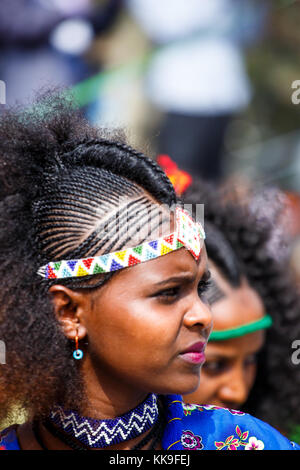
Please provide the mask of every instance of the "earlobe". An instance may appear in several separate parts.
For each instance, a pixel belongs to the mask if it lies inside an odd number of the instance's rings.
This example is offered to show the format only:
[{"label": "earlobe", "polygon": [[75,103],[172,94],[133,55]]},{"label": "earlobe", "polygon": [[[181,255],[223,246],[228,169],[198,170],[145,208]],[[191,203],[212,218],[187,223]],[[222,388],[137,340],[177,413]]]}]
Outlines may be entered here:
[{"label": "earlobe", "polygon": [[50,287],[49,292],[54,308],[54,312],[57,319],[62,328],[64,333],[67,338],[74,340],[77,334],[79,339],[82,339],[86,334],[86,329],[83,324],[82,319],[83,321],[82,314],[83,310],[82,306],[83,302],[82,294],[74,291],[62,285],[54,285]]}]

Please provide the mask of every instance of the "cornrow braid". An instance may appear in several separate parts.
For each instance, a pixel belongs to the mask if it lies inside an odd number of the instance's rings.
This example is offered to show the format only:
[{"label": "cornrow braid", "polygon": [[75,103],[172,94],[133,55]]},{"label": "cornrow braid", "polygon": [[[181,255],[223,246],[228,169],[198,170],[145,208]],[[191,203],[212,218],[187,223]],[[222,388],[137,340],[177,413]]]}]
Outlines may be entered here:
[{"label": "cornrow braid", "polygon": [[[129,180],[133,179],[138,184],[139,184],[159,201],[171,205],[176,203],[177,201],[173,185],[162,169],[153,159],[134,149],[129,145],[125,143],[112,141],[105,139],[92,139],[86,138],[79,142],[76,150],[71,152],[74,156],[74,163],[80,162],[83,157],[88,165],[93,165],[101,164],[101,168],[113,171],[117,167],[119,176],[125,175]],[[106,149],[105,158],[100,161],[98,152],[101,147]],[[160,188],[155,183],[155,178],[160,178],[163,183]],[[70,152],[61,157],[63,162],[70,156]],[[124,155],[128,157],[125,164]],[[116,149],[120,151],[117,154]]]},{"label": "cornrow braid", "polygon": [[[134,221],[151,223],[151,212],[155,206],[140,186],[135,185],[121,176],[114,174],[110,171],[92,167],[78,168],[67,172],[63,166],[60,176],[56,175],[51,176],[51,184],[45,185],[44,189],[46,196],[34,205],[38,241],[44,260],[50,259],[58,260],[63,257],[76,258],[91,256],[96,253],[109,252],[120,245],[120,234],[122,230],[133,235],[135,225]],[[84,220],[78,218],[74,225],[74,217],[77,213],[87,216]],[[83,174],[85,178],[85,184],[78,184],[78,174],[81,180]],[[63,217],[64,223],[57,215],[60,210]],[[107,190],[115,197],[107,198]],[[67,215],[71,210],[73,214],[71,220]],[[51,215],[54,207],[56,216]],[[76,285],[81,285],[79,278]],[[94,190],[96,186],[95,181],[97,181],[97,191]],[[125,226],[130,222],[130,227]],[[130,241],[129,235],[126,242]],[[114,232],[117,226],[118,232]]]},{"label": "cornrow braid", "polygon": [[[84,242],[79,245],[76,250],[72,253],[72,257],[80,257],[82,252],[86,252],[86,256],[90,256],[93,249],[97,253],[101,253],[104,246],[107,252],[111,251],[115,245],[115,239],[119,239],[119,231],[116,232],[114,229],[116,225],[118,226],[128,217],[132,216],[136,212],[135,206],[142,202],[143,202],[143,208],[147,213],[151,206],[151,202],[145,203],[147,198],[140,198],[140,199],[129,202],[126,207],[121,209],[114,212],[112,216],[93,231],[91,235],[86,238]],[[104,228],[107,233],[103,238],[99,238],[99,234],[104,233]],[[110,245],[106,247],[106,243],[111,241]],[[125,211],[126,212],[123,216],[122,213]],[[129,210],[132,206],[132,211]],[[125,230],[128,231],[128,228]]]}]

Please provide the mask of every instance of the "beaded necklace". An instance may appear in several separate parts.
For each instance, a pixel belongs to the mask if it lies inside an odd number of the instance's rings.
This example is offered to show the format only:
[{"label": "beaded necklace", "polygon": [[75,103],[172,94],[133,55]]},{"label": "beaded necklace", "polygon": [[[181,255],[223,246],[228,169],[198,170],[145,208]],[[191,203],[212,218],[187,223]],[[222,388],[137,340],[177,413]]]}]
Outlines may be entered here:
[{"label": "beaded necklace", "polygon": [[[165,418],[163,413],[160,413],[158,419],[148,434],[141,440],[136,444],[129,449],[132,450],[138,450],[142,449],[151,442],[151,444],[147,450],[154,450],[158,444],[162,439],[165,427]],[[56,428],[49,420],[43,422],[44,426],[50,433],[58,438],[72,449],[75,450],[90,450],[89,447],[84,446],[60,429]],[[35,421],[32,426],[33,431],[36,439],[40,446],[44,450],[48,450],[44,443],[42,438],[40,434],[39,426],[38,422]]]},{"label": "beaded necklace", "polygon": [[[56,436],[70,447],[77,450],[99,449],[133,439],[143,434],[152,427],[151,431],[132,449],[138,449],[148,444],[153,438],[156,446],[158,440],[156,439],[161,437],[164,426],[163,419],[163,411],[160,406],[157,399],[157,395],[153,394],[149,394],[145,400],[135,408],[119,417],[113,419],[99,420],[80,416],[77,412],[70,410],[65,410],[59,406],[55,407],[48,418],[42,423],[50,433]],[[38,429],[38,424],[34,422],[33,430],[40,445],[42,444]]]}]

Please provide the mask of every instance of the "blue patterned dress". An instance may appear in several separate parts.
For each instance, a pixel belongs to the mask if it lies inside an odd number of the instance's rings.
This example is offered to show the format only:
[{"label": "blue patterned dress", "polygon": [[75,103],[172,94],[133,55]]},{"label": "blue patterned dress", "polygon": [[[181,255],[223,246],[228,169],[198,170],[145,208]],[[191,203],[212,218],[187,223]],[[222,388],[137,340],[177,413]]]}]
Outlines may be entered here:
[{"label": "blue patterned dress", "polygon": [[[268,424],[243,412],[209,405],[184,404],[180,395],[166,395],[164,400],[167,411],[167,424],[162,441],[163,449],[168,450],[261,450],[300,450],[300,446],[289,440]],[[16,432],[17,426],[11,426],[0,433],[0,450],[20,450]]]}]

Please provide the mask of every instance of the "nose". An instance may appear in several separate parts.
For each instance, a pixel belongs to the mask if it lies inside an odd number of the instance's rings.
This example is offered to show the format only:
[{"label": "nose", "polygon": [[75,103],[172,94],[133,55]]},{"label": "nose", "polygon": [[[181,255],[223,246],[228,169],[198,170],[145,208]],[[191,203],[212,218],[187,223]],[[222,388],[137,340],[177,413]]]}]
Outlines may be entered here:
[{"label": "nose", "polygon": [[242,367],[236,366],[233,370],[224,377],[224,382],[219,386],[218,393],[218,400],[226,405],[229,408],[238,408],[244,404],[248,397],[249,392],[249,388],[247,384],[246,378],[243,372]]},{"label": "nose", "polygon": [[192,300],[191,303],[184,316],[184,323],[186,327],[190,329],[194,327],[201,327],[201,329],[205,331],[205,338],[207,339],[211,331],[213,323],[212,322],[212,313],[209,305],[203,302],[197,294]]}]

